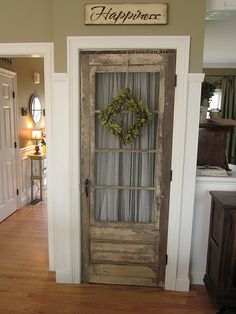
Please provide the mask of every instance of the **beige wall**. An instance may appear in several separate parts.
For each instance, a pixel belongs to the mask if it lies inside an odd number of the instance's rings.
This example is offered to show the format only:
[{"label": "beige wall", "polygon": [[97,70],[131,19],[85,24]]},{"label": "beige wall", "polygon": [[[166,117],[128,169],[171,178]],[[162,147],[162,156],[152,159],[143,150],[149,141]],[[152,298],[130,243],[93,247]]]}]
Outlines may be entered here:
[{"label": "beige wall", "polygon": [[[109,36],[146,35],[159,36],[174,35],[191,35],[191,53],[190,68],[191,72],[201,72],[202,63],[204,32],[205,0],[172,0],[164,1],[165,3],[169,3],[169,10],[168,25],[132,25],[121,25],[117,26],[105,25],[84,25],[84,3],[103,3],[106,1],[96,0],[89,1],[85,0],[75,0],[63,1],[53,0],[54,5],[53,10],[54,17],[53,30],[55,46],[55,50],[61,52],[55,55],[55,65],[56,71],[65,71],[65,66],[64,62],[66,54],[66,35],[88,36],[90,35]],[[143,3],[146,1],[140,0],[123,0],[113,1],[113,3]],[[154,1],[149,0],[148,3],[152,3]]]},{"label": "beige wall", "polygon": [[0,0],[0,42],[48,42],[52,41],[52,0]]},{"label": "beige wall", "polygon": [[[165,36],[172,35],[176,36],[187,35],[191,35],[191,45],[190,68],[190,72],[201,72],[202,64],[204,32],[205,0],[174,0],[158,1],[158,3],[164,2],[169,4],[168,25],[122,25],[110,26],[101,25],[97,26],[91,25],[84,25],[84,3],[102,3],[108,1],[94,0],[39,0],[0,0],[0,29],[5,31],[0,33],[0,42],[32,42],[53,41],[55,45],[55,72],[66,72],[66,40],[67,36],[119,36],[125,36],[130,35],[136,36],[140,35],[145,36]],[[140,0],[113,0],[112,3],[143,3],[146,1]],[[155,1],[151,0],[147,3],[155,3]]]},{"label": "beige wall", "polygon": [[212,76],[216,75],[216,76],[220,75],[218,76],[232,75],[236,75],[236,68],[204,68],[203,70],[203,74],[204,72],[206,76]]},{"label": "beige wall", "polygon": [[[26,147],[32,145],[31,136],[31,130],[34,128],[45,128],[45,119],[44,115],[38,125],[34,125],[30,116],[29,111],[29,103],[30,97],[34,92],[39,96],[43,109],[45,108],[44,91],[44,77],[43,58],[11,58],[11,65],[6,64],[0,60],[0,67],[7,69],[17,74],[17,94],[18,110],[18,114],[19,142],[20,148]],[[34,84],[33,79],[33,71],[40,73],[40,84]],[[21,107],[27,108],[28,116],[21,116]]]}]

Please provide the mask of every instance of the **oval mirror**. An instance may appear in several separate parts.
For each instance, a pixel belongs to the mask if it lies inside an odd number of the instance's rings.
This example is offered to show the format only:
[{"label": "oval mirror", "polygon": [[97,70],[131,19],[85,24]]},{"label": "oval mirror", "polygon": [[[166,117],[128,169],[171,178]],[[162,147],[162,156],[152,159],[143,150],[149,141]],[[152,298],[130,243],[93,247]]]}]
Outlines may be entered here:
[{"label": "oval mirror", "polygon": [[30,102],[29,109],[30,115],[34,124],[38,124],[40,122],[42,114],[42,109],[39,97],[35,94],[32,94],[31,98],[30,96]]}]

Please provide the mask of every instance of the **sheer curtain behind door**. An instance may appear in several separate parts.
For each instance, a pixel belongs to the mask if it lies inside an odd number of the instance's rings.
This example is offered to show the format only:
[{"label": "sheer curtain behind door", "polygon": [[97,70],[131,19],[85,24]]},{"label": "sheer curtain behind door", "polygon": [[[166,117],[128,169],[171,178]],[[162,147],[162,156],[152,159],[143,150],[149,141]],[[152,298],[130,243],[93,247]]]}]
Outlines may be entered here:
[{"label": "sheer curtain behind door", "polygon": [[[155,205],[155,188],[156,184],[155,180],[156,164],[157,131],[159,88],[159,73],[129,73],[127,78],[127,73],[97,73],[96,78],[95,101],[95,153],[95,216],[97,220],[114,221],[139,222],[152,222]],[[98,116],[99,111],[112,102],[112,97],[117,96],[119,90],[127,86],[138,99],[143,101],[153,113],[152,121],[148,126],[143,128],[141,135],[136,138],[132,144],[124,144],[115,136],[110,133],[107,128],[101,125]],[[117,121],[127,130],[132,126],[136,119],[135,113],[125,111],[116,116]]]},{"label": "sheer curtain behind door", "polygon": [[[236,119],[236,77],[234,76],[227,76],[229,77],[224,77],[221,84],[222,90],[221,112],[221,114],[222,118],[231,119]],[[232,164],[236,165],[236,128],[233,128],[230,132],[228,141],[227,150],[227,155],[229,163]]]}]

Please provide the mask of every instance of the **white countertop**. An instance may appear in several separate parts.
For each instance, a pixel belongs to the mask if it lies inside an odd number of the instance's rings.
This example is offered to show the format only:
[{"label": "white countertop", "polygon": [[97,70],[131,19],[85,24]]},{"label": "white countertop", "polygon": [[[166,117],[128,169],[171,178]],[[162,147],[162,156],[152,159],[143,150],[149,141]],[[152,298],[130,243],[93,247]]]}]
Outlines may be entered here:
[{"label": "white countertop", "polygon": [[235,182],[236,180],[236,171],[229,171],[229,175],[227,176],[208,176],[198,175],[196,177],[196,181],[199,182],[231,182]]}]

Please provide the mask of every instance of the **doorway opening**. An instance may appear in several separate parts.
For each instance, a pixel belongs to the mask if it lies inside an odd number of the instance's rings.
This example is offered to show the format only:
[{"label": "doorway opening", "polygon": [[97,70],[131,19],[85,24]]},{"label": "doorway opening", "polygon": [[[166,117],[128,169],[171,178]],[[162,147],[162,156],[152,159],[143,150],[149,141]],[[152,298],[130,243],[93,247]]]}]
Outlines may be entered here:
[{"label": "doorway opening", "polygon": [[[176,50],[126,50],[124,51],[84,51],[80,53],[81,75],[81,186],[85,186],[82,192],[83,281],[91,282],[144,285],[164,287],[167,249],[167,240],[170,184],[171,176],[171,155],[175,84],[175,66]],[[145,125],[141,126],[140,115],[143,120],[147,119]],[[123,130],[120,136],[117,130]]]},{"label": "doorway opening", "polygon": [[[12,138],[11,142],[17,156],[16,167],[13,182],[17,182],[15,189],[18,196],[17,209],[22,207],[29,203],[36,204],[46,198],[46,128],[44,78],[44,69],[43,58],[35,57],[36,58],[28,57],[18,58],[0,58],[0,67],[11,72],[8,73],[16,76],[15,86],[12,86],[12,90],[11,94],[13,94],[12,101],[15,102],[13,108],[15,112],[13,121],[14,123],[11,134]],[[9,208],[9,215],[15,209]],[[8,127],[3,133],[7,133],[9,129]],[[2,124],[7,126],[7,122]],[[2,218],[7,218],[7,214]]]},{"label": "doorway opening", "polygon": [[[8,69],[17,73],[26,71],[18,83],[26,84],[22,81],[28,79],[32,84],[30,89],[25,88],[21,89],[21,94],[18,100],[18,107],[17,112],[18,118],[28,120],[25,124],[18,120],[19,132],[19,137],[17,151],[17,156],[19,168],[18,185],[21,189],[18,196],[18,209],[31,201],[40,195],[39,185],[32,181],[30,161],[28,157],[30,154],[34,154],[35,144],[35,138],[32,138],[32,130],[38,129],[44,137],[47,124],[47,148],[50,152],[50,140],[51,87],[51,82],[53,65],[52,50],[52,44],[18,44],[0,44],[0,57],[4,66],[5,60],[12,60],[5,65]],[[48,244],[49,270],[54,271],[54,233],[52,192],[52,178],[51,156],[47,152],[47,191],[41,186],[44,197],[47,197],[48,217]],[[30,100],[32,96],[38,94],[42,107],[40,111],[41,116],[36,123],[30,118],[34,117],[30,111]],[[33,73],[25,66],[27,62],[34,63],[34,69]],[[37,71],[37,67],[34,61],[37,61],[43,75],[38,75],[40,71]],[[17,71],[13,67],[14,61],[16,67]],[[38,143],[42,140],[42,135]],[[32,193],[30,187],[33,186]],[[36,171],[39,171],[36,165]],[[46,183],[45,179],[42,183]],[[40,147],[41,151],[44,148]]]}]

